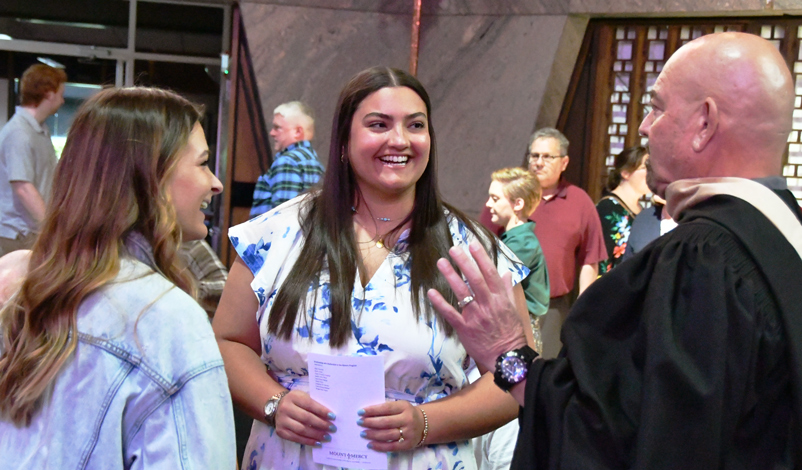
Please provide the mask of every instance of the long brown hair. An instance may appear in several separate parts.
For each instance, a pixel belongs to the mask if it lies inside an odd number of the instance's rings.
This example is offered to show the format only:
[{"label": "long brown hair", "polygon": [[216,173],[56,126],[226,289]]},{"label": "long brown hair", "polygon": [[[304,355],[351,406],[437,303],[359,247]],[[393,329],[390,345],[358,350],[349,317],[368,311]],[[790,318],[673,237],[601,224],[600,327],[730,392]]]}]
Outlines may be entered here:
[{"label": "long brown hair", "polygon": [[42,231],[32,249],[28,274],[19,291],[0,311],[3,351],[0,361],[0,414],[19,425],[27,425],[40,405],[43,395],[77,346],[77,309],[84,299],[113,279],[119,271],[120,259],[126,255],[125,240],[130,233],[138,232],[151,244],[156,269],[180,288],[191,292],[193,284],[176,264],[176,251],[182,237],[165,184],[175,164],[177,151],[187,143],[191,130],[201,116],[200,109],[174,93],[155,88],[105,89],[84,103],[74,118],[63,153],[55,173],[51,201],[47,209]]},{"label": "long brown hair", "polygon": [[284,338],[291,336],[299,311],[306,311],[306,301],[310,285],[317,286],[321,270],[327,265],[330,276],[329,282],[331,297],[330,345],[336,348],[345,344],[351,332],[351,301],[357,266],[363,270],[350,215],[358,190],[353,171],[346,158],[342,158],[348,147],[353,116],[361,102],[371,94],[385,87],[406,87],[414,91],[425,103],[431,144],[428,164],[415,187],[415,202],[409,220],[401,221],[399,227],[411,219],[409,242],[412,306],[416,319],[420,316],[420,304],[424,305],[424,317],[428,322],[434,314],[448,335],[452,335],[453,329],[428,303],[425,292],[430,288],[438,289],[455,306],[456,301],[449,286],[437,268],[436,263],[439,258],[446,257],[453,242],[444,212],[445,208],[475,233],[495,259],[498,244],[488,231],[453,207],[443,202],[438,191],[436,177],[436,150],[434,128],[431,121],[431,104],[428,94],[416,78],[401,70],[375,66],[354,76],[341,92],[334,117],[327,170],[320,193],[312,198],[305,210],[301,212],[300,221],[305,240],[301,253],[278,292],[268,319],[268,331]]}]

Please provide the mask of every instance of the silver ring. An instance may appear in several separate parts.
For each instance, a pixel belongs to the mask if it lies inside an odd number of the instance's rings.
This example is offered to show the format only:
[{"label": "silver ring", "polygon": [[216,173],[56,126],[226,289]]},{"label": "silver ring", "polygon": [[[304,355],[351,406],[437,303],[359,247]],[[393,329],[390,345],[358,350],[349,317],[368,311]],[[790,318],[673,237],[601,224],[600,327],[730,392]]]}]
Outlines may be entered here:
[{"label": "silver ring", "polygon": [[398,429],[400,434],[400,438],[396,441],[400,443],[403,442],[404,442],[403,432],[402,428],[399,427]]},{"label": "silver ring", "polygon": [[468,295],[460,301],[458,302],[458,306],[461,310],[462,309],[470,303],[474,301],[475,300],[473,296],[472,295]]}]

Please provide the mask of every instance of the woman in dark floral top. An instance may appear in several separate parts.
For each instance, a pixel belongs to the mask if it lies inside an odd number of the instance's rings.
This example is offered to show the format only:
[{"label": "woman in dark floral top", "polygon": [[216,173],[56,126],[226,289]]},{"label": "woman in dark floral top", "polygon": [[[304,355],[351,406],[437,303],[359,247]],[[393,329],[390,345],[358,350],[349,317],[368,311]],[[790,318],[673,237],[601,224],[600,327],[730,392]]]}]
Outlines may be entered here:
[{"label": "woman in dark floral top", "polygon": [[596,206],[602,226],[608,258],[600,263],[599,272],[600,276],[607,273],[621,261],[625,251],[633,218],[640,212],[639,199],[649,192],[646,182],[646,169],[645,162],[648,155],[647,149],[643,147],[632,147],[625,150],[615,157],[615,164],[608,177],[605,194]]}]

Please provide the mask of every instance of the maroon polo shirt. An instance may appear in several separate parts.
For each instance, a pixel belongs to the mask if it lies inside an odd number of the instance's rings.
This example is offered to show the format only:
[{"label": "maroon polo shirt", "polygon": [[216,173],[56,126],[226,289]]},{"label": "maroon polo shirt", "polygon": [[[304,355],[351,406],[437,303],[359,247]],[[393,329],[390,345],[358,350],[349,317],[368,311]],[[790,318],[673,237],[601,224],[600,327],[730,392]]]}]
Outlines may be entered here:
[{"label": "maroon polo shirt", "polygon": [[[551,299],[570,293],[573,288],[577,273],[577,268],[583,265],[597,263],[608,258],[598,214],[590,197],[581,189],[561,179],[557,194],[549,200],[542,200],[529,220],[536,222],[534,231],[543,250],[548,270]],[[489,210],[486,206],[479,217],[481,223],[496,234],[500,234],[504,229],[492,223]]]}]

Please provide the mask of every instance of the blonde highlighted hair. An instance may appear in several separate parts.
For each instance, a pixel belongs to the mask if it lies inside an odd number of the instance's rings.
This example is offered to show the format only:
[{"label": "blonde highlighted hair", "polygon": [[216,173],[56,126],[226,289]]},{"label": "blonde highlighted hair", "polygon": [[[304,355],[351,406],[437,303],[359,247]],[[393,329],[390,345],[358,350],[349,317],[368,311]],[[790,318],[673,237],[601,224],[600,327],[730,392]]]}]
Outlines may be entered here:
[{"label": "blonde highlighted hair", "polygon": [[521,211],[525,217],[529,217],[534,211],[541,200],[542,194],[541,187],[537,178],[532,172],[519,167],[499,169],[491,174],[492,181],[496,181],[502,184],[504,195],[513,203],[519,198],[524,201],[524,206]]},{"label": "blonde highlighted hair", "polygon": [[176,154],[188,141],[190,133],[203,114],[201,109],[172,92],[148,88],[104,89],[84,103],[77,113],[68,134],[66,145],[55,173],[51,201],[48,206],[41,234],[32,248],[28,274],[19,291],[0,311],[3,353],[0,357],[0,415],[18,425],[28,425],[58,373],[74,352],[77,342],[77,310],[84,299],[114,279],[119,270],[121,258],[126,255],[125,239],[133,232],[139,232],[151,244],[156,270],[183,290],[193,293],[193,282],[178,265],[176,254],[182,237],[166,184],[177,160]]}]

